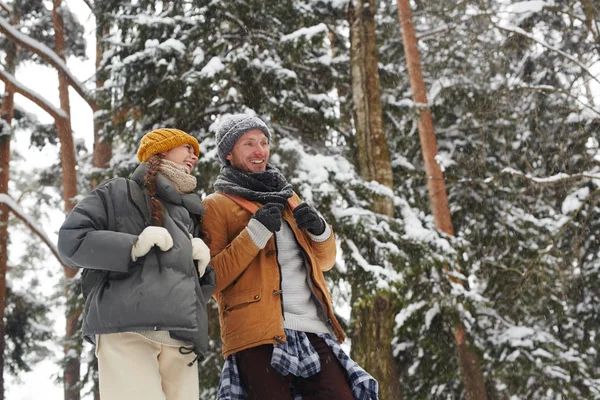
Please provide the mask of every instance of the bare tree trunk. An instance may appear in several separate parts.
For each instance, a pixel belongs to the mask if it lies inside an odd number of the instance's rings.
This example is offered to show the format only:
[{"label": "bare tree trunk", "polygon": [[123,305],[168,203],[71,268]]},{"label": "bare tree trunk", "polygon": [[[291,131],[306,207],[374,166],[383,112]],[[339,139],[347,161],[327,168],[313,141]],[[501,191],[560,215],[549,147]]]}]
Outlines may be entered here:
[{"label": "bare tree trunk", "polygon": [[[112,155],[112,143],[107,138],[103,137],[102,122],[94,114],[94,139],[93,162],[94,167],[100,169],[104,169],[108,168]],[[97,18],[96,41],[96,84],[97,94],[104,86],[104,74],[100,72],[101,64],[104,52],[104,47],[102,43],[103,37],[109,33],[109,26]],[[96,101],[96,106],[93,107],[93,112],[96,113],[100,107]],[[96,178],[92,182],[93,188],[99,183]],[[106,103],[102,101],[100,103],[103,107]]]},{"label": "bare tree trunk", "polygon": [[[74,208],[75,202],[74,198],[77,194],[77,183],[75,151],[70,120],[70,104],[68,88],[69,86],[65,74],[58,71],[60,108],[66,113],[67,117],[56,121],[57,131],[60,142],[60,153],[62,172],[64,210],[67,214]],[[65,267],[64,272],[67,283],[65,287],[65,295],[67,302],[66,326],[64,351],[65,355],[64,374],[64,400],[80,400],[79,382],[80,378],[80,346],[74,345],[81,340],[77,336],[77,324],[81,311],[80,307],[71,307],[69,302],[70,294],[68,281],[72,279],[76,274],[75,270]],[[53,22],[55,34],[55,53],[66,62],[65,47],[64,22],[61,13],[62,0],[53,0]]]},{"label": "bare tree trunk", "polygon": [[[413,22],[412,14],[408,0],[397,0],[399,17],[402,28],[402,33],[413,97],[419,113],[418,127],[421,146],[426,171],[431,208],[436,226],[442,231],[449,235],[454,235],[443,174],[439,165],[436,161],[437,147],[432,117],[428,104],[425,86],[421,71],[421,64]],[[487,400],[487,394],[484,379],[476,353],[469,346],[463,325],[459,322],[455,328],[454,333],[462,380],[468,400]]]},{"label": "bare tree trunk", "polygon": [[[353,105],[359,165],[362,177],[366,180],[374,180],[388,187],[393,189],[393,178],[390,157],[384,130],[381,97],[378,68],[378,53],[377,49],[374,18],[376,7],[375,1],[354,0],[350,2],[349,17],[351,35],[351,72]],[[374,202],[374,211],[390,216],[394,215],[393,200],[388,197],[381,196]]]},{"label": "bare tree trunk", "polygon": [[593,1],[591,0],[582,0],[581,4],[583,8],[585,16],[585,23],[588,29],[594,38],[596,50],[600,55],[600,28],[596,20],[596,15],[597,11]]},{"label": "bare tree trunk", "polygon": [[395,323],[395,318],[398,313],[398,309],[393,294],[389,293],[377,292],[373,298],[362,302],[353,296],[353,308],[352,312],[354,321],[352,329],[352,358],[377,379],[379,384],[381,400],[401,400],[400,379],[400,374],[397,363],[393,356],[392,349],[392,342]]},{"label": "bare tree trunk", "polygon": [[[5,85],[5,92],[2,101],[2,105],[0,109],[0,117],[3,121],[3,128],[0,129],[0,194],[4,194],[8,195],[8,186],[10,174],[10,161],[11,157],[10,146],[12,130],[11,126],[14,115],[14,88],[10,85]],[[6,278],[8,258],[8,230],[9,208],[6,204],[0,203],[0,337],[5,338],[5,326],[4,322],[6,306]],[[6,47],[5,70],[13,75],[16,69],[15,62],[17,51],[16,44],[10,43]],[[0,341],[0,400],[4,400],[4,369],[5,361],[4,357],[5,349],[5,339]],[[18,25],[20,17],[18,11],[15,6],[12,11],[11,20],[11,25]]]},{"label": "bare tree trunk", "polygon": [[[351,46],[351,70],[353,109],[356,137],[357,158],[361,174],[364,179],[370,181],[374,180],[392,189],[394,184],[389,153],[383,125],[381,94],[379,82],[378,61],[374,18],[376,7],[375,1],[353,0],[349,3],[348,18],[350,24]],[[353,323],[351,333],[353,345],[352,350],[352,357],[376,378],[380,385],[380,395],[382,400],[400,400],[400,382],[398,367],[392,353],[391,344],[393,337],[394,318],[399,310],[390,293],[378,292],[367,298],[361,294],[361,282],[352,282]],[[373,203],[373,211],[393,217],[394,211],[392,198],[385,196],[375,196]]]},{"label": "bare tree trunk", "polygon": [[[103,122],[96,116],[96,112],[106,103],[103,101],[96,101],[92,109],[94,113],[94,138],[93,161],[93,165],[96,169],[101,170],[108,168],[112,155],[112,143],[104,138],[102,134]],[[104,86],[105,81],[104,76],[100,71],[102,61],[104,52],[103,39],[109,32],[109,26],[100,19],[97,15],[96,22],[96,59],[95,63],[96,69],[96,96]],[[92,388],[94,400],[100,400],[98,375],[96,373],[93,379],[94,383]],[[92,187],[96,187],[100,183],[101,179],[98,173],[92,179]],[[89,367],[97,371],[97,360],[94,356],[94,365]]]}]

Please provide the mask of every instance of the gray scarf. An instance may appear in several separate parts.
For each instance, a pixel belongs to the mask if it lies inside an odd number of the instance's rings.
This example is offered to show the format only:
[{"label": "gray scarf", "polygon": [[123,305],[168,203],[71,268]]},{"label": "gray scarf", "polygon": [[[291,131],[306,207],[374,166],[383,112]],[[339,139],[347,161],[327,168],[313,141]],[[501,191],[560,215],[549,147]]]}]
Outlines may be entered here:
[{"label": "gray scarf", "polygon": [[227,194],[239,196],[250,201],[255,201],[264,204],[271,202],[280,203],[285,205],[287,201],[293,194],[292,187],[278,169],[268,163],[266,171],[258,173],[246,173],[228,165],[222,167],[219,175],[214,185],[215,190]]}]

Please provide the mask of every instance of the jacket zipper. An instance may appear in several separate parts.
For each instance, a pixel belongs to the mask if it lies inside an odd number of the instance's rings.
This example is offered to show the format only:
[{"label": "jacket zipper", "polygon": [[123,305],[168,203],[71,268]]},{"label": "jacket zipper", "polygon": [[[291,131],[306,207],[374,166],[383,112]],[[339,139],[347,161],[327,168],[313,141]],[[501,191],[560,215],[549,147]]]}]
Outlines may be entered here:
[{"label": "jacket zipper", "polygon": [[284,309],[283,299],[282,282],[282,274],[281,267],[278,260],[278,250],[276,234],[274,233],[273,232],[273,237],[275,246],[275,250],[276,262],[278,268],[279,276],[279,287],[281,310],[283,320],[285,320]]}]

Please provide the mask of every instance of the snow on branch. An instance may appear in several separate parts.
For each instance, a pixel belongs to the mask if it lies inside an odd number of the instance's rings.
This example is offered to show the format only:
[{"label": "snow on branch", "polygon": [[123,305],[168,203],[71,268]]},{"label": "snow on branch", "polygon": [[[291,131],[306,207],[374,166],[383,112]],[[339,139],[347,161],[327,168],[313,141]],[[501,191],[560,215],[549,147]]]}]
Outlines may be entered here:
[{"label": "snow on branch", "polygon": [[538,39],[521,28],[513,25],[508,25],[502,26],[492,20],[492,24],[501,30],[508,32],[514,33],[521,36],[529,39],[558,54],[563,57],[567,59],[577,65],[594,80],[600,84],[600,80],[596,76],[596,75],[592,73],[590,69],[582,63],[576,58],[557,48],[547,43],[542,40]]},{"label": "snow on branch", "polygon": [[294,41],[302,37],[308,40],[314,36],[323,32],[328,32],[328,28],[326,24],[322,23],[314,26],[301,28],[289,34],[282,36],[280,40],[282,42]]},{"label": "snow on branch", "polygon": [[504,175],[513,175],[521,177],[533,182],[543,184],[554,184],[563,182],[567,181],[583,179],[591,179],[600,180],[600,175],[596,175],[587,173],[575,174],[571,175],[562,173],[547,177],[536,177],[511,168],[504,168],[499,174],[493,177],[489,177],[484,180],[485,183],[489,183],[499,178]]},{"label": "snow on branch", "polygon": [[424,40],[430,37],[433,37],[445,32],[453,29],[456,28],[456,25],[450,25],[444,24],[427,31],[421,32],[417,35],[417,40],[419,41]]},{"label": "snow on branch", "polygon": [[392,269],[386,268],[382,266],[370,264],[362,255],[361,252],[352,240],[346,240],[346,243],[350,249],[351,253],[351,256],[360,268],[367,272],[372,273],[377,278],[377,287],[380,289],[390,289],[390,283],[399,282],[403,282],[403,276]]},{"label": "snow on branch", "polygon": [[515,88],[526,90],[534,91],[549,92],[553,92],[561,94],[566,96],[578,102],[581,106],[594,113],[600,116],[600,111],[582,101],[579,97],[572,94],[567,90],[562,89],[549,85],[529,85],[524,83],[515,86]]},{"label": "snow on branch", "polygon": [[10,14],[12,14],[12,9],[9,5],[2,1],[0,1],[0,8],[4,9],[4,10]]},{"label": "snow on branch", "polygon": [[33,39],[27,35],[22,33],[11,25],[5,18],[0,17],[0,33],[3,33],[11,41],[38,55],[45,61],[55,68],[60,73],[64,74],[68,82],[75,90],[90,106],[95,111],[96,105],[87,89],[84,86],[71,72],[65,62],[51,49],[44,44]]},{"label": "snow on branch", "polygon": [[1,69],[0,70],[0,80],[6,84],[12,86],[15,90],[17,92],[33,102],[49,114],[56,120],[62,120],[67,118],[67,114],[61,109],[57,108],[45,99],[34,92],[17,81],[15,77],[9,73]]},{"label": "snow on branch", "polygon": [[37,236],[45,243],[53,254],[62,265],[65,266],[62,262],[59,256],[58,251],[54,243],[50,240],[41,227],[37,225],[36,221],[27,214],[11,197],[6,194],[0,194],[0,203],[6,204],[13,214],[18,218]]}]

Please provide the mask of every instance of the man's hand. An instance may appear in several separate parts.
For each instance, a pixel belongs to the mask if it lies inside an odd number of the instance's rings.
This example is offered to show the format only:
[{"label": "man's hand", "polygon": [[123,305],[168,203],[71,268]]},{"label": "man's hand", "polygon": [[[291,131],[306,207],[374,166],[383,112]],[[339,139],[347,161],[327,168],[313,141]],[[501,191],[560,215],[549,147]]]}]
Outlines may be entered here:
[{"label": "man's hand", "polygon": [[284,205],[279,203],[267,203],[257,210],[253,217],[251,217],[255,219],[268,229],[269,231],[273,233],[280,230],[281,224],[282,213],[284,209]]},{"label": "man's hand", "polygon": [[131,257],[132,261],[136,261],[140,257],[145,256],[150,251],[153,246],[158,246],[160,250],[167,251],[173,247],[173,240],[168,230],[163,227],[149,226],[144,229],[138,237],[137,242],[132,246]]},{"label": "man's hand", "polygon": [[198,238],[191,238],[192,245],[192,249],[193,259],[197,261],[197,268],[199,273],[199,277],[203,276],[209,263],[210,259],[210,251],[208,247],[202,239]]},{"label": "man's hand", "polygon": [[323,234],[325,230],[326,226],[324,221],[318,214],[316,210],[307,204],[308,203],[303,202],[294,209],[293,214],[299,229],[305,229],[312,234],[317,236]]}]

